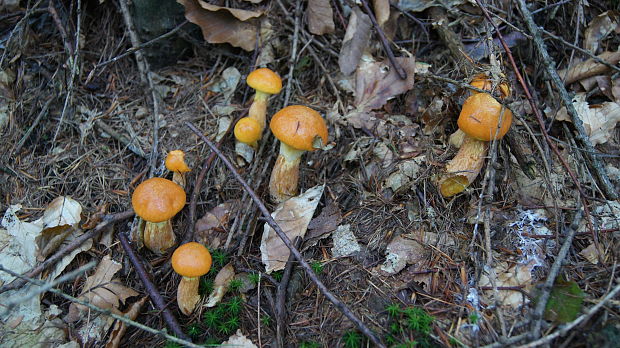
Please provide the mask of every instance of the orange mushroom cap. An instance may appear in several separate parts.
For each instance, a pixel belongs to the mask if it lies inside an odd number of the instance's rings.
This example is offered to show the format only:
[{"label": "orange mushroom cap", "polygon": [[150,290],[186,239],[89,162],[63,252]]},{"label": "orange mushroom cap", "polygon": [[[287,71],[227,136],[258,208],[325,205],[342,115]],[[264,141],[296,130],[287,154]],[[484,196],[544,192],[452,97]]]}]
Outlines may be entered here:
[{"label": "orange mushroom cap", "polygon": [[[470,85],[477,88],[489,91],[492,91],[493,84],[490,78],[484,73],[481,73],[474,76],[473,80],[471,81]],[[500,94],[500,98],[505,98],[509,96],[511,92],[509,85],[507,83],[501,82],[498,87]]]},{"label": "orange mushroom cap", "polygon": [[260,68],[255,70],[249,74],[246,80],[247,84],[254,89],[255,89],[264,93],[273,94],[279,93],[282,88],[282,80],[276,73],[271,70],[267,68]]},{"label": "orange mushroom cap", "polygon": [[502,110],[502,105],[489,94],[485,93],[476,93],[468,98],[464,103],[460,114],[457,123],[461,130],[472,137],[484,141],[489,141],[495,139],[501,139],[508,131],[512,122],[512,114],[510,110],[505,108],[503,113],[501,126],[499,123]]},{"label": "orange mushroom cap", "polygon": [[185,153],[181,150],[171,150],[167,155],[165,161],[165,165],[167,169],[173,172],[188,172],[191,170],[185,162]]},{"label": "orange mushroom cap", "polygon": [[205,246],[196,242],[189,242],[178,247],[174,252],[171,259],[172,266],[176,273],[182,276],[190,278],[199,277],[209,272],[212,262],[211,254]]},{"label": "orange mushroom cap", "polygon": [[256,119],[248,117],[245,117],[240,119],[237,123],[234,128],[234,134],[236,138],[241,142],[248,144],[258,141],[261,137],[262,131],[260,123]]},{"label": "orange mushroom cap", "polygon": [[273,115],[270,125],[272,132],[280,141],[297,150],[314,151],[313,143],[316,137],[321,137],[323,144],[327,144],[328,136],[328,131],[324,120],[318,112],[308,107],[300,105],[293,105],[284,108]]},{"label": "orange mushroom cap", "polygon": [[137,186],[132,196],[132,205],[135,213],[148,222],[162,222],[170,219],[180,211],[184,206],[186,202],[186,195],[184,190],[180,186],[169,180],[155,177],[146,180]]}]

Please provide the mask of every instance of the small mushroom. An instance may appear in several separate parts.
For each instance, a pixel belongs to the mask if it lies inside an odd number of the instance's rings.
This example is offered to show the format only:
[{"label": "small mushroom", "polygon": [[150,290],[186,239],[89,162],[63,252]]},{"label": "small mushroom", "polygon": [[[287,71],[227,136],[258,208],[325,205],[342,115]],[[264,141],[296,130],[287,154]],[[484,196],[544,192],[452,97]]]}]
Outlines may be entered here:
[{"label": "small mushroom", "polygon": [[234,128],[234,134],[237,140],[241,142],[249,145],[256,149],[257,146],[257,141],[261,138],[262,130],[260,123],[256,120],[252,118],[248,117],[244,117],[239,120],[236,124]]},{"label": "small mushroom", "polygon": [[151,178],[146,180],[137,186],[132,196],[132,205],[136,214],[146,221],[143,237],[144,245],[150,250],[156,253],[162,253],[174,245],[176,241],[175,235],[172,229],[171,218],[177,214],[185,205],[186,201],[186,194],[182,187],[167,179],[159,178]]},{"label": "small mushroom", "polygon": [[278,203],[284,201],[297,194],[300,160],[304,151],[313,151],[326,145],[328,138],[328,131],[324,120],[318,112],[308,107],[299,105],[292,105],[284,108],[274,115],[270,123],[270,127],[275,137],[280,140],[280,151],[271,174],[269,187],[272,200]]},{"label": "small mushroom", "polygon": [[212,261],[211,254],[205,246],[196,242],[189,242],[178,247],[174,252],[171,259],[171,263],[173,268],[182,278],[178,286],[177,293],[177,301],[179,308],[183,314],[188,316],[192,313],[200,299],[198,292],[200,277],[208,273],[211,267]]},{"label": "small mushroom", "polygon": [[248,117],[257,120],[261,127],[261,134],[266,125],[266,111],[268,103],[268,99],[270,95],[279,93],[282,88],[282,82],[280,77],[273,71],[267,68],[259,68],[250,73],[247,78],[246,81],[249,86],[256,90],[253,102],[248,112]]},{"label": "small mushroom", "polygon": [[512,112],[505,108],[488,93],[475,93],[466,100],[463,106],[457,122],[459,129],[465,133],[461,147],[455,156],[446,166],[446,174],[441,179],[439,185],[441,194],[445,197],[450,197],[463,191],[478,175],[483,165],[488,149],[488,141],[500,139],[508,132],[512,122]]},{"label": "small mushroom", "polygon": [[165,166],[169,171],[173,172],[173,176],[172,181],[177,184],[184,188],[186,187],[186,180],[185,173],[191,171],[191,169],[187,165],[185,161],[185,153],[181,150],[171,150],[167,155],[165,161]]}]

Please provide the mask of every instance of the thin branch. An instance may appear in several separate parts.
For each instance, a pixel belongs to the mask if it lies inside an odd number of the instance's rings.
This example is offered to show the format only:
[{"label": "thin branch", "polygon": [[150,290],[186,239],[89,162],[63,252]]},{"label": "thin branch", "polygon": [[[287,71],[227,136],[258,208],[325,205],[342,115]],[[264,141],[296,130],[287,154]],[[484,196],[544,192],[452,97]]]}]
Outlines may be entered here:
[{"label": "thin branch", "polygon": [[147,86],[152,98],[153,108],[153,142],[152,149],[149,160],[150,176],[153,176],[156,170],[156,164],[158,155],[159,141],[159,100],[154,87],[154,83],[151,77],[149,64],[139,48],[141,44],[138,36],[134,28],[133,21],[127,5],[127,0],[119,0],[119,2],[124,21],[131,40],[138,68],[139,69],[142,83]]},{"label": "thin branch", "polygon": [[[110,225],[133,216],[134,214],[133,210],[128,211],[111,215],[107,215],[95,228],[81,235],[55,253],[42,263],[23,275],[26,277],[32,278],[37,276],[49,267],[53,265],[61,259],[83,244],[88,239],[97,237],[103,230]],[[22,279],[15,279],[10,283],[0,287],[0,294],[7,291],[16,289],[27,283],[27,281]]]},{"label": "thin branch", "polygon": [[580,118],[564,85],[555,68],[555,63],[549,55],[546,46],[541,37],[540,31],[526,5],[524,0],[518,0],[520,10],[529,30],[533,37],[533,42],[543,60],[545,69],[548,75],[555,86],[565,106],[577,133],[576,138],[581,144],[584,149],[586,159],[590,162],[592,168],[597,177],[603,192],[609,200],[614,200],[618,198],[618,194],[615,189],[608,176],[605,168],[598,157],[595,150],[586,133],[581,118]]},{"label": "thin branch", "polygon": [[186,20],[173,29],[151,40],[144,43],[139,44],[138,46],[132,47],[125,52],[108,60],[103,62],[96,65],[94,69],[100,68],[101,67],[117,61],[139,50],[141,50],[152,45],[157,42],[173,35],[181,29],[185,25],[190,21]]},{"label": "thin branch", "polygon": [[386,347],[375,335],[348,307],[332,294],[322,282],[318,278],[310,266],[304,259],[299,251],[271,216],[270,213],[257,195],[237,171],[234,166],[208,138],[197,128],[191,122],[185,122],[185,125],[189,128],[207,144],[217,155],[247,192],[255,203],[259,208],[266,221],[274,230],[297,260],[308,276],[316,285],[322,294],[331,302],[348,318],[355,324],[360,331],[370,339],[370,341],[378,347]]},{"label": "thin branch", "polygon": [[163,317],[167,324],[177,337],[190,341],[189,337],[184,334],[176,319],[167,307],[156,286],[151,282],[150,277],[138,257],[133,250],[126,236],[123,232],[117,234],[122,246],[130,260],[143,284],[152,301],[154,302],[158,309],[162,311]]},{"label": "thin branch", "polygon": [[[291,274],[295,263],[294,255],[290,253],[287,263],[283,272],[282,278],[277,288],[276,297],[275,313],[276,315],[276,347],[283,348],[285,347],[285,330],[287,317],[287,313],[285,309],[286,303],[286,292],[290,279]],[[293,244],[298,248],[301,246],[302,239],[298,236]]]},{"label": "thin branch", "polygon": [[[103,309],[90,303],[67,294],[55,288],[51,288],[49,291],[70,301],[87,307],[92,310],[102,314],[107,315],[128,325],[136,327],[144,331],[161,336],[170,341],[185,345],[185,346],[195,348],[203,348],[204,346],[195,344],[189,341],[169,335],[163,330],[157,330],[134,321],[124,316],[113,313],[109,310]],[[32,283],[41,286],[46,284],[42,281],[24,276],[9,270],[0,265],[0,270],[19,278],[25,283]]]},{"label": "thin branch", "polygon": [[295,15],[293,37],[292,44],[291,53],[288,64],[289,64],[289,70],[287,75],[287,79],[285,93],[284,102],[284,106],[288,105],[290,98],[290,91],[293,78],[293,74],[295,65],[295,62],[297,58],[297,49],[298,43],[300,22],[301,12],[302,7],[300,3],[300,0],[296,0],[295,11]]},{"label": "thin branch", "polygon": [[53,281],[49,282],[42,286],[36,287],[29,292],[25,295],[20,297],[15,298],[11,298],[8,302],[2,305],[5,307],[3,313],[0,313],[0,317],[3,317],[7,313],[11,311],[14,306],[20,303],[25,302],[34,297],[45,292],[59,284],[69,280],[71,280],[84,273],[94,267],[97,263],[93,261],[58,278]]},{"label": "thin branch", "polygon": [[372,23],[378,35],[383,48],[390,62],[395,69],[399,77],[404,80],[407,79],[407,73],[402,67],[396,60],[387,38],[385,34],[379,25],[376,19],[374,14],[370,8],[367,0],[361,0],[362,4]]},{"label": "thin branch", "polygon": [[604,306],[608,302],[618,295],[620,294],[620,281],[619,284],[601,300],[596,305],[591,308],[584,314],[579,317],[573,321],[561,327],[554,332],[544,337],[537,340],[524,345],[517,347],[520,348],[530,348],[538,346],[547,344],[556,338],[564,335],[579,325],[587,320],[591,317]]}]

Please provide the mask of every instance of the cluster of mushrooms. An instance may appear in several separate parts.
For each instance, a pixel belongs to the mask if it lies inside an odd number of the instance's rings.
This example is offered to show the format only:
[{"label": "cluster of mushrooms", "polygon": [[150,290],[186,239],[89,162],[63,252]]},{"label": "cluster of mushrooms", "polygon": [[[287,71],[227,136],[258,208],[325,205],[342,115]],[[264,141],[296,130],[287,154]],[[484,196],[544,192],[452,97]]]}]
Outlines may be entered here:
[{"label": "cluster of mushrooms", "polygon": [[[459,150],[453,159],[447,163],[444,174],[439,180],[438,187],[443,197],[450,197],[462,192],[475,180],[484,164],[488,149],[488,142],[503,138],[510,128],[512,121],[512,113],[495,99],[491,94],[474,92],[471,96],[467,98],[463,105],[457,122],[459,130],[451,136],[451,143],[459,147]],[[510,93],[510,87],[503,82],[496,86],[486,74],[480,74],[475,76],[470,84],[475,87],[490,92],[497,90],[501,99],[508,97]]]},{"label": "cluster of mushrooms", "polygon": [[[158,177],[147,179],[137,186],[132,196],[132,205],[135,213],[145,221],[142,237],[143,245],[154,253],[163,254],[176,245],[176,237],[170,220],[186,205],[186,181],[185,174],[191,170],[185,162],[183,150],[169,151],[165,161],[166,168],[172,173],[172,180]],[[274,114],[270,122],[270,127],[273,133],[281,142],[279,154],[272,172],[269,186],[271,199],[278,204],[296,195],[299,178],[299,165],[303,152],[323,148],[327,141],[328,133],[326,123],[318,112],[305,106],[295,105],[286,107]],[[171,262],[173,269],[182,277],[177,290],[177,301],[180,311],[186,315],[191,315],[200,299],[198,291],[200,277],[208,273],[211,267],[212,259],[208,249],[200,243],[191,242],[179,246],[172,255]],[[282,86],[281,78],[269,68],[259,68],[248,75],[247,82],[256,92],[247,117],[240,119],[235,126],[234,133],[237,140],[256,148],[266,126],[266,118],[269,95],[280,93]]]}]

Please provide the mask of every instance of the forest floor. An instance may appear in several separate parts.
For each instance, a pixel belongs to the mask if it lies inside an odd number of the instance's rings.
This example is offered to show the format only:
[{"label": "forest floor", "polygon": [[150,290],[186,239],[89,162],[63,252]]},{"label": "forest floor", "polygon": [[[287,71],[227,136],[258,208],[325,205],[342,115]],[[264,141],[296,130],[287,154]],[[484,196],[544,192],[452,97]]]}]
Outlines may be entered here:
[{"label": "forest floor", "polygon": [[[553,346],[562,347],[615,347],[620,336],[618,265],[620,246],[620,133],[615,125],[620,119],[620,4],[616,1],[527,1],[489,1],[429,0],[371,1],[373,20],[363,5],[336,1],[218,1],[201,7],[198,0],[184,0],[188,21],[181,16],[173,32],[136,51],[144,54],[166,40],[184,43],[184,55],[166,66],[137,64],[134,38],[123,15],[123,1],[50,1],[0,2],[0,210],[4,215],[0,229],[0,267],[23,274],[45,261],[45,270],[34,277],[48,281],[67,275],[52,293],[28,284],[6,291],[14,277],[0,270],[0,346],[170,347],[183,345],[163,336],[162,330],[200,345],[221,343],[237,332],[259,347],[374,347],[371,336],[387,347]],[[269,177],[280,147],[268,127],[255,150],[236,143],[231,127],[248,112],[254,93],[244,80],[255,67],[268,67],[282,77],[283,90],[269,99],[268,118],[286,105],[303,104],[321,113],[329,129],[328,147],[302,155],[297,203],[279,207],[291,217],[275,218],[286,230],[305,234],[299,249],[311,272],[291,258],[285,271],[265,272],[263,237],[267,220],[242,184],[189,125],[194,125],[220,148],[270,213],[279,208],[269,196]],[[188,204],[172,221],[178,242],[196,240],[210,248],[214,267],[200,282],[201,301],[189,317],[179,311],[176,298],[180,277],[169,267],[173,249],[158,255],[141,246],[141,220],[132,214],[131,193],[148,176],[173,177],[163,164],[168,151],[182,149],[190,168],[186,187]],[[481,72],[489,77],[491,93],[513,112],[512,127],[504,139],[490,142],[480,173],[463,192],[444,198],[438,187],[446,175],[446,166],[459,150],[451,141],[463,103],[473,93],[468,84]],[[133,322],[124,328],[107,315],[77,305],[61,293],[87,300],[116,314],[128,313]],[[147,274],[183,333],[175,332],[139,276]],[[126,234],[145,271],[139,271],[119,237]],[[227,291],[214,308],[205,305],[213,287]],[[350,311],[349,317],[320,290],[319,281]],[[222,282],[214,276],[232,266],[234,275]],[[65,223],[40,222],[44,211]],[[510,96],[500,98],[501,84],[509,84]],[[156,334],[134,326],[134,322],[156,329]],[[274,252],[286,262],[289,250]],[[24,296],[35,290],[34,300]]]}]

